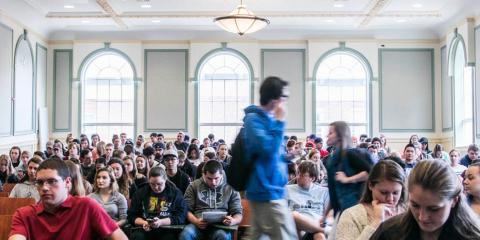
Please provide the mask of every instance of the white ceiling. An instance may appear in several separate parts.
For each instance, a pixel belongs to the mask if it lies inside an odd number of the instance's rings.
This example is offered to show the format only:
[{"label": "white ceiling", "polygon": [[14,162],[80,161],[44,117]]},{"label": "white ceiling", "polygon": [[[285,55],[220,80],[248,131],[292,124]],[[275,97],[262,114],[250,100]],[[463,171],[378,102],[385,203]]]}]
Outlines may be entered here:
[{"label": "white ceiling", "polygon": [[[243,0],[247,8],[259,16],[268,18],[271,24],[259,32],[241,37],[223,31],[213,23],[213,17],[229,14],[241,0],[0,0],[0,13],[9,16],[52,40],[69,39],[173,39],[177,40],[186,39],[299,39],[327,37],[366,37],[412,39],[439,38],[448,29],[464,18],[480,15],[480,0]],[[145,4],[149,4],[151,8],[141,8]],[[66,8],[67,4],[74,8]]]}]

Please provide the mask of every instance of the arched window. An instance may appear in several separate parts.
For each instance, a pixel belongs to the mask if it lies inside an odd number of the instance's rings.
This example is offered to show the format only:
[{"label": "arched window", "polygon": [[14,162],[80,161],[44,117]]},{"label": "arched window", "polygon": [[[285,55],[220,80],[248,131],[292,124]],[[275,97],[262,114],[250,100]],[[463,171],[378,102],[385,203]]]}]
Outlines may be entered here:
[{"label": "arched window", "polygon": [[471,75],[465,73],[466,69],[466,58],[465,45],[463,39],[458,35],[452,42],[452,51],[450,52],[451,64],[453,64],[451,67],[454,85],[454,116],[455,146],[459,147],[463,147],[467,146],[473,142],[473,103],[472,88],[473,80]]},{"label": "arched window", "polygon": [[86,63],[82,73],[83,90],[82,93],[82,109],[81,113],[82,121],[81,131],[89,136],[93,133],[97,133],[103,138],[110,139],[113,134],[127,133],[127,136],[134,136],[134,75],[132,67],[128,61],[122,56],[113,52],[104,52],[93,57]]},{"label": "arched window", "polygon": [[210,133],[215,134],[215,139],[223,139],[228,143],[233,142],[235,137],[241,126],[244,114],[243,109],[249,105],[250,101],[250,92],[251,72],[248,63],[236,53],[229,51],[219,51],[205,58],[199,68],[198,73],[199,109],[199,137],[204,138]]},{"label": "arched window", "polygon": [[353,136],[358,136],[363,133],[368,134],[369,128],[368,116],[369,112],[368,83],[370,73],[367,69],[367,63],[358,56],[348,51],[334,51],[324,57],[319,64],[315,73],[316,81],[316,106],[316,131],[319,136],[326,136],[328,132],[328,124],[334,121],[342,120],[349,123]]}]

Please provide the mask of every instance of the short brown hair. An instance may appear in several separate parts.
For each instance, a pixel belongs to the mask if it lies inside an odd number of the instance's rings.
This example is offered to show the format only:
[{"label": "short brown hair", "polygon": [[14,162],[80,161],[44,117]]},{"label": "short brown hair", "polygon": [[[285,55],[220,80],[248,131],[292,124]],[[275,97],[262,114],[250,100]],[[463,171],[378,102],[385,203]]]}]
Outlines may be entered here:
[{"label": "short brown hair", "polygon": [[317,180],[319,176],[319,172],[318,165],[315,163],[311,161],[307,160],[308,161],[303,161],[299,164],[298,169],[299,174],[303,174],[308,173],[310,176],[311,177],[315,179],[315,181]]}]

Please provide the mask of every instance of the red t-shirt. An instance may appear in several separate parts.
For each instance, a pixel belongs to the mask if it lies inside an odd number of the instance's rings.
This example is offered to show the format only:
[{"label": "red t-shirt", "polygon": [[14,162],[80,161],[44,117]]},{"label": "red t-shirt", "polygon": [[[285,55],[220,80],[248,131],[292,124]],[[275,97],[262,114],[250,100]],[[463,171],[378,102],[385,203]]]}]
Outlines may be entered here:
[{"label": "red t-shirt", "polygon": [[54,214],[45,211],[42,202],[17,209],[13,217],[10,235],[19,234],[25,236],[27,240],[32,239],[40,240],[55,239],[88,239],[105,238],[111,235],[118,227],[115,221],[113,221],[100,205],[90,198],[69,196],[57,209]]}]

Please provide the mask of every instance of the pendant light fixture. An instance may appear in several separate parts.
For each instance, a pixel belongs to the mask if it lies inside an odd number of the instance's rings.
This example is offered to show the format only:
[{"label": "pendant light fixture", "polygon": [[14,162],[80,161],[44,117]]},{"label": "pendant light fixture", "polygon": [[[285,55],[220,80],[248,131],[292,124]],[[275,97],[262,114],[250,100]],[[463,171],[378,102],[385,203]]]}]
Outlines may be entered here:
[{"label": "pendant light fixture", "polygon": [[266,26],[270,23],[268,19],[263,18],[256,16],[243,5],[243,0],[241,0],[240,4],[231,12],[227,16],[223,16],[215,18],[214,22],[223,29],[229,32],[236,33],[240,35],[247,33],[252,33],[258,31]]}]

